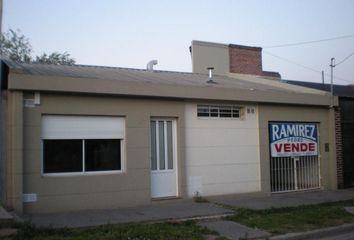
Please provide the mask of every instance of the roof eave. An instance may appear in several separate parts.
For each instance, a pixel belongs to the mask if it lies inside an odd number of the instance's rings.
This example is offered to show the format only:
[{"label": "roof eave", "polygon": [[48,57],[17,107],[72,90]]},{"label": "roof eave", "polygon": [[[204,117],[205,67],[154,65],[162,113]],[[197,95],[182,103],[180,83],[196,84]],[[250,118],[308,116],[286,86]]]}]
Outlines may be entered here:
[{"label": "roof eave", "polygon": [[[331,98],[327,95],[318,95],[298,93],[263,91],[254,89],[248,89],[250,90],[231,88],[223,88],[207,84],[200,86],[194,86],[150,83],[146,82],[135,82],[120,80],[108,80],[85,78],[78,78],[47,76],[41,76],[22,74],[11,72],[9,76],[8,90],[20,90],[43,91],[75,93],[80,93],[120,95],[157,97],[170,98],[193,99],[218,100],[255,102],[264,103],[289,104],[321,106],[330,106],[331,102]],[[335,100],[336,105],[339,100]]]}]

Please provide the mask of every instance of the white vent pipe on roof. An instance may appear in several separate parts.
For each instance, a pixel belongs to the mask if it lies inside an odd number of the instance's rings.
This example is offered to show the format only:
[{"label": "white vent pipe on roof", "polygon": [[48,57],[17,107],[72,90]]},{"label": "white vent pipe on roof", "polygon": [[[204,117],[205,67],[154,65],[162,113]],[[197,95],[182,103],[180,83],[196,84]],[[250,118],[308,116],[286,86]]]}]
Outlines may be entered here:
[{"label": "white vent pipe on roof", "polygon": [[216,83],[213,79],[213,73],[214,67],[209,67],[207,68],[209,75],[209,81],[208,79],[207,83]]},{"label": "white vent pipe on roof", "polygon": [[158,61],[156,60],[152,60],[147,63],[146,70],[151,71],[153,71],[153,69],[154,71],[153,66],[158,64]]}]

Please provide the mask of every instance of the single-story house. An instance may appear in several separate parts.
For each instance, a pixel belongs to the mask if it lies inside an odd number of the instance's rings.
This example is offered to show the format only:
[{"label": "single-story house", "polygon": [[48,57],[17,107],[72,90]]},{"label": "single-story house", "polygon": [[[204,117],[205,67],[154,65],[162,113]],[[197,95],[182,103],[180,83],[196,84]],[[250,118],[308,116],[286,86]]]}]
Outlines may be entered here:
[{"label": "single-story house", "polygon": [[[5,60],[1,61],[1,156],[0,167],[1,201],[3,205],[20,213],[42,213],[72,211],[87,209],[118,208],[150,204],[151,201],[174,198],[190,198],[196,195],[209,196],[260,192],[266,194],[313,189],[337,189],[334,111],[331,107],[332,97],[327,92],[283,83],[279,80],[280,74],[266,72],[258,68],[257,72],[249,72],[244,60],[248,58],[259,58],[261,49],[235,45],[227,45],[192,41],[193,73],[111,67],[75,65],[71,66],[36,64],[20,64]],[[214,67],[214,72],[202,73],[206,67]],[[333,103],[337,106],[337,97]],[[237,69],[238,63],[243,67]]]}]

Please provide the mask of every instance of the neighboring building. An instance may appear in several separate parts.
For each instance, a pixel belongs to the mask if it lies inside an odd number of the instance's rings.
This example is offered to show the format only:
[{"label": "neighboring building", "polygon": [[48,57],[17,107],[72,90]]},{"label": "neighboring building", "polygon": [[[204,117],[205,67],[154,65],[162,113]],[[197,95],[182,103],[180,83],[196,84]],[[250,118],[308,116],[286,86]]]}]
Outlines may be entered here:
[{"label": "neighboring building", "polygon": [[207,73],[207,67],[214,67],[214,74],[224,75],[228,75],[231,73],[238,73],[280,79],[281,77],[278,72],[263,71],[262,64],[262,48],[231,44],[224,44],[200,41],[192,41],[192,46],[189,48],[192,55],[192,71],[195,73]]},{"label": "neighboring building", "polygon": [[[336,112],[336,122],[337,156],[337,164],[338,188],[349,188],[354,187],[354,126],[354,85],[333,85],[333,94],[339,98],[339,106]],[[294,81],[290,81],[286,80],[284,82],[292,84],[321,90],[329,92],[331,91],[331,84],[326,84],[310,82]]]},{"label": "neighboring building", "polygon": [[[187,198],[193,197],[197,192],[203,196],[230,194],[285,192],[312,189],[337,189],[336,158],[334,128],[334,111],[330,107],[332,98],[329,93],[280,82],[264,75],[263,70],[251,75],[225,72],[221,75],[214,75],[211,82],[207,74],[90,66],[67,66],[32,64],[15,64],[9,61],[1,61],[1,90],[4,144],[1,157],[2,199],[3,204],[19,213],[39,213],[136,206],[151,203],[152,199]],[[194,43],[192,49],[194,63],[199,54]],[[211,59],[220,53],[216,52],[202,58]],[[279,77],[278,73],[271,73],[272,77]],[[220,74],[217,66],[211,65]]]}]

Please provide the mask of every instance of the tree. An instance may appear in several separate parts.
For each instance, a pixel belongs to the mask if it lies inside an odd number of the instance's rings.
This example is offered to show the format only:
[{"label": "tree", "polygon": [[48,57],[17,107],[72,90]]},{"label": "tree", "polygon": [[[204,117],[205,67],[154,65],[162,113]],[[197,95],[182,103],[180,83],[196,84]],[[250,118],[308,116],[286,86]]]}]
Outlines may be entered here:
[{"label": "tree", "polygon": [[75,64],[75,60],[69,57],[71,55],[66,52],[62,53],[54,52],[49,55],[48,55],[45,53],[40,56],[36,56],[36,58],[34,62],[39,63],[51,64],[62,65],[73,65]]},{"label": "tree", "polygon": [[62,65],[75,65],[75,59],[71,58],[69,53],[65,52],[64,53],[54,52],[50,54],[43,53],[43,54],[34,58],[32,56],[32,47],[28,39],[22,34],[21,34],[20,30],[15,31],[11,29],[6,33],[0,35],[0,55],[7,57],[14,61],[22,63],[40,63]]},{"label": "tree", "polygon": [[0,54],[11,59],[17,62],[22,62],[20,63],[27,62],[25,63],[31,62],[31,56],[32,48],[30,44],[28,39],[23,35],[21,34],[19,30],[15,31],[10,29],[7,33],[3,34],[1,34],[0,39]]}]

